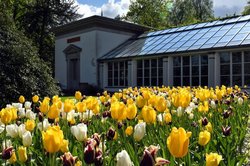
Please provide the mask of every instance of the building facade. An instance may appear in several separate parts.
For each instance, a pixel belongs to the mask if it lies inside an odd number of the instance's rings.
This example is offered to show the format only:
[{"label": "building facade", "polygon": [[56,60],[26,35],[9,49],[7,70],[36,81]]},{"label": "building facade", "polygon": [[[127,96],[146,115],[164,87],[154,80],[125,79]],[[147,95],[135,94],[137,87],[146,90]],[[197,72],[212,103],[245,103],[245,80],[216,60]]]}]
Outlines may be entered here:
[{"label": "building facade", "polygon": [[250,15],[190,25],[158,31],[148,32],[149,28],[138,25],[98,16],[94,16],[87,18],[56,28],[54,31],[56,35],[55,54],[55,77],[62,86],[63,89],[84,89],[90,85],[112,91],[127,87],[144,86],[207,86],[211,87],[223,85],[230,86],[237,85],[241,87],[245,86],[250,87]]}]

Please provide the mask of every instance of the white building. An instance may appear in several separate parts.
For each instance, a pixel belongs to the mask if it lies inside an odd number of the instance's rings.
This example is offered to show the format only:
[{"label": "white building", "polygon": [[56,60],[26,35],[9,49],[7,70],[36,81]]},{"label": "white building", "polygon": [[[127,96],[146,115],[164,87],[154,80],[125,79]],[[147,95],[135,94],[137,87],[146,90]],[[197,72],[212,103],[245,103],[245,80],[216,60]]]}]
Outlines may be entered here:
[{"label": "white building", "polygon": [[245,85],[250,86],[250,15],[203,23],[163,30],[159,31],[149,32],[149,28],[138,25],[99,16],[94,16],[87,18],[56,28],[54,31],[56,35],[55,52],[55,77],[64,89],[70,89],[74,90],[87,88],[89,85],[96,86],[103,89],[113,91],[130,86],[159,86],[164,85],[175,86],[179,85],[184,86],[208,86],[225,85],[229,86],[238,85],[242,87]]}]

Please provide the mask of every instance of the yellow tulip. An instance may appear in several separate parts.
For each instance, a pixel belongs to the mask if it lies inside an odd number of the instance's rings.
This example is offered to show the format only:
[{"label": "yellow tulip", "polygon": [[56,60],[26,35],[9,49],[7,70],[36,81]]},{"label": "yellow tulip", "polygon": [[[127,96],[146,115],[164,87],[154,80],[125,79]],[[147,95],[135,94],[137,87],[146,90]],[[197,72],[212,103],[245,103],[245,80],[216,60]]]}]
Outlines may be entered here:
[{"label": "yellow tulip", "polygon": [[25,123],[25,129],[29,131],[33,131],[33,130],[35,127],[35,121],[33,120],[28,119]]},{"label": "yellow tulip", "polygon": [[205,131],[200,132],[199,135],[198,144],[202,146],[205,146],[210,140],[211,135],[210,132],[209,132],[205,130]]},{"label": "yellow tulip", "polygon": [[104,96],[100,96],[99,98],[102,103],[105,103],[106,101],[106,97]]},{"label": "yellow tulip", "polygon": [[82,95],[80,91],[76,91],[75,93],[75,97],[77,100],[81,100],[82,99]]},{"label": "yellow tulip", "polygon": [[68,147],[69,141],[64,139],[60,148],[61,152],[63,152],[64,153],[69,151]]},{"label": "yellow tulip", "polygon": [[64,138],[63,133],[59,126],[52,126],[54,127],[49,127],[46,131],[46,132],[43,131],[42,133],[43,145],[46,151],[50,153],[54,153],[59,151],[61,148],[63,144],[63,139],[64,141],[63,136]]},{"label": "yellow tulip", "polygon": [[26,162],[28,158],[27,156],[26,147],[21,146],[21,147],[18,148],[18,157],[21,162]]},{"label": "yellow tulip", "polygon": [[66,99],[64,103],[64,111],[65,113],[69,113],[70,111],[74,109],[74,101],[71,99]]},{"label": "yellow tulip", "polygon": [[190,132],[186,132],[184,128],[180,127],[178,130],[176,127],[173,127],[169,136],[167,139],[167,146],[171,154],[172,155],[177,158],[181,158],[185,156],[186,155],[188,151],[189,141],[189,137],[190,137],[192,133]]},{"label": "yellow tulip", "polygon": [[46,96],[42,102],[40,102],[40,107],[39,108],[42,113],[45,114],[49,111],[49,109],[50,105],[49,107],[50,98],[47,97]]},{"label": "yellow tulip", "polygon": [[133,127],[132,126],[128,126],[125,131],[125,134],[129,136],[133,133]]},{"label": "yellow tulip", "polygon": [[122,102],[113,102],[115,103],[111,103],[111,109],[110,107],[111,113],[111,117],[116,120],[119,121],[125,120],[127,118],[126,107],[124,103]]},{"label": "yellow tulip", "polygon": [[205,127],[208,132],[212,133],[213,127],[212,129],[212,125],[209,121],[208,123]]},{"label": "yellow tulip", "polygon": [[165,122],[168,124],[171,122],[172,122],[172,117],[170,113],[166,113],[164,117]]},{"label": "yellow tulip", "polygon": [[7,108],[6,109],[2,109],[0,113],[1,122],[5,124],[6,125],[12,121],[12,112],[8,110],[10,109]]},{"label": "yellow tulip", "polygon": [[130,119],[130,120],[135,118],[137,114],[137,108],[135,104],[134,103],[132,104],[128,104],[127,107],[127,118]]},{"label": "yellow tulip", "polygon": [[78,112],[82,113],[86,111],[87,107],[86,108],[86,103],[84,100],[83,102],[79,102],[76,104],[76,108]]},{"label": "yellow tulip", "polygon": [[155,103],[155,107],[157,111],[162,112],[164,112],[165,111],[167,107],[167,103],[164,97],[157,97],[157,101],[156,99],[157,102]]},{"label": "yellow tulip", "polygon": [[39,97],[36,95],[32,97],[32,99],[33,103],[37,103],[39,101]]},{"label": "yellow tulip", "polygon": [[141,108],[145,105],[147,101],[141,96],[138,96],[136,99],[136,105],[140,108]]},{"label": "yellow tulip", "polygon": [[14,151],[13,154],[12,154],[10,159],[8,160],[10,164],[14,164],[17,160],[16,153]]},{"label": "yellow tulip", "polygon": [[150,106],[144,106],[142,109],[142,113],[141,111],[143,119],[146,123],[154,123],[156,120],[156,111]]},{"label": "yellow tulip", "polygon": [[174,106],[176,107],[180,107],[185,108],[190,104],[191,98],[191,94],[188,90],[183,88],[184,89],[181,89],[177,92],[179,93],[176,93],[172,94],[172,101]]},{"label": "yellow tulip", "polygon": [[9,108],[5,108],[8,110],[12,113],[12,121],[16,120],[17,118],[17,109],[13,107]]},{"label": "yellow tulip", "polygon": [[22,94],[19,98],[19,102],[22,103],[26,102],[25,101],[24,95],[23,97]]},{"label": "yellow tulip", "polygon": [[85,102],[86,102],[87,109],[92,110],[92,111],[94,114],[98,114],[100,110],[100,108],[98,100],[96,97],[88,97]]},{"label": "yellow tulip", "polygon": [[222,160],[222,156],[216,153],[209,153],[211,154],[206,154],[206,166],[218,166],[221,160]]},{"label": "yellow tulip", "polygon": [[47,115],[49,119],[54,119],[58,118],[60,113],[60,109],[58,108],[57,103],[53,103],[50,107],[49,111]]}]

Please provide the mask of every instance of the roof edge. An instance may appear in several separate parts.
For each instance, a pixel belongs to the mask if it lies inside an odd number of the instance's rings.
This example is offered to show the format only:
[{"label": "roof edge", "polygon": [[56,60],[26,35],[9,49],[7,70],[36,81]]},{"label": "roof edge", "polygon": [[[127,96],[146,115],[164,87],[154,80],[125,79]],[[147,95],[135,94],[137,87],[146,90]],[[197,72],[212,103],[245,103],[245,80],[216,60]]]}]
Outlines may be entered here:
[{"label": "roof edge", "polygon": [[143,33],[150,30],[152,28],[136,24],[118,20],[101,16],[94,15],[94,16],[89,17],[63,25],[52,29],[51,31],[55,33],[55,36],[59,36],[73,32],[86,29],[93,27],[101,27],[105,28],[112,29],[139,34]]}]

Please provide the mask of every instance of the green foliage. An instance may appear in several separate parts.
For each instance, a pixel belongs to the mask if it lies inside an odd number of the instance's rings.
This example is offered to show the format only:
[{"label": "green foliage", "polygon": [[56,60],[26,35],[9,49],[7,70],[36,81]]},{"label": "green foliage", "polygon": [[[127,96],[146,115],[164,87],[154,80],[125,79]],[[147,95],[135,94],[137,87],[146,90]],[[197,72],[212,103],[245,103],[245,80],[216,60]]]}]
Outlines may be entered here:
[{"label": "green foliage", "polygon": [[19,29],[24,29],[25,35],[32,39],[34,43],[38,48],[39,56],[53,68],[54,54],[54,35],[52,31],[51,33],[51,28],[68,23],[80,17],[80,15],[76,13],[78,7],[74,5],[74,0],[66,0],[62,1],[54,0],[33,0],[33,3],[29,3],[23,4],[23,8],[25,8],[27,12],[24,13],[19,16],[16,21]]},{"label": "green foliage", "polygon": [[36,48],[31,44],[32,42],[19,31],[14,28],[14,26],[9,27],[9,26],[1,24],[1,19],[0,22],[0,83],[0,97],[1,95],[0,108],[5,104],[18,100],[19,95],[26,95],[28,100],[31,100],[32,95],[37,94],[44,96],[49,96],[54,95],[59,93],[59,88],[55,84],[54,80],[51,76],[51,72],[48,66],[39,57]]},{"label": "green foliage", "polygon": [[168,16],[167,4],[165,0],[135,0],[137,1],[132,1],[131,5],[129,6],[129,10],[126,16],[125,15],[125,19],[142,25],[147,26],[148,26],[159,29],[163,28],[167,26],[166,22],[167,14]]},{"label": "green foliage", "polygon": [[176,1],[172,1],[172,6],[170,10],[170,15],[169,13],[168,21],[171,25],[176,26],[183,25],[200,22],[208,21],[212,19],[214,19],[213,12],[212,7],[213,9],[213,2],[210,0],[174,0]]},{"label": "green foliage", "polygon": [[247,7],[246,5],[242,13],[243,15],[247,15],[250,14],[250,1],[247,2]]}]

